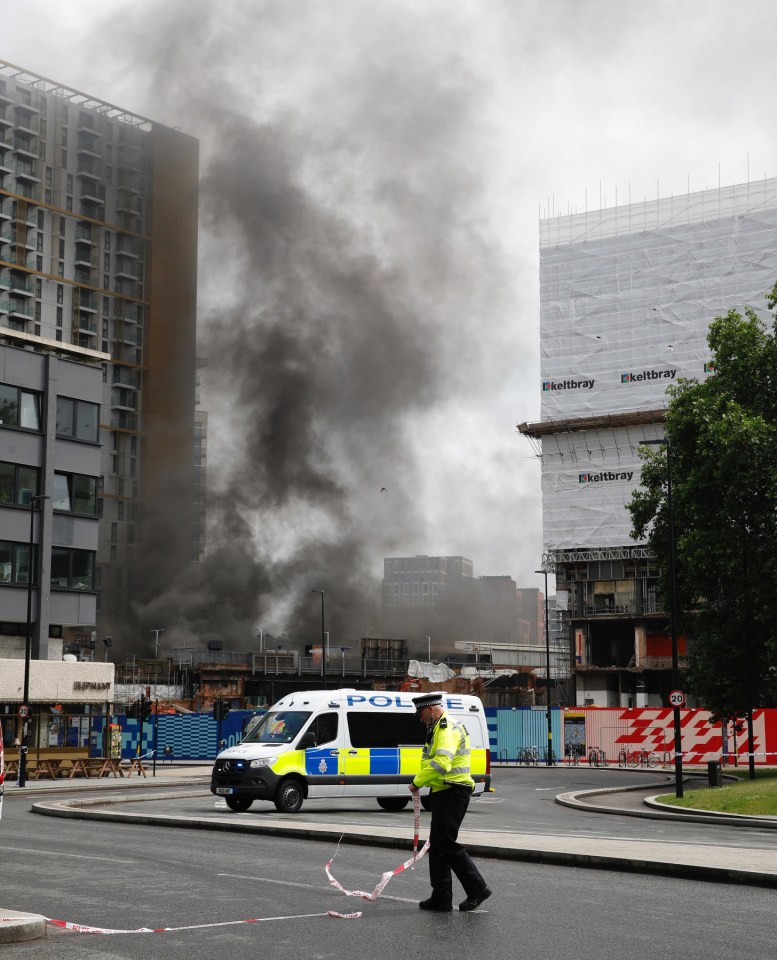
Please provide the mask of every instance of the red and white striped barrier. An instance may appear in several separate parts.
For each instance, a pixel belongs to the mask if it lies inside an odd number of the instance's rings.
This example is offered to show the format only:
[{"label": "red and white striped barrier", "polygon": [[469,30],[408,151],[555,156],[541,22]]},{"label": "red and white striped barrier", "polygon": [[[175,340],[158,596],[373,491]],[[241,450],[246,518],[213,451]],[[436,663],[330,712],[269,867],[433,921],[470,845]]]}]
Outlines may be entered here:
[{"label": "red and white striped barrier", "polygon": [[417,862],[425,855],[429,848],[429,841],[426,841],[420,851],[418,850],[420,827],[420,799],[417,792],[413,794],[414,816],[414,837],[413,856],[392,871],[383,872],[381,879],[372,892],[357,890],[347,890],[333,877],[330,868],[339,850],[340,840],[334,855],[326,865],[326,871],[330,884],[347,896],[360,898],[369,901],[375,901],[392,878],[408,869],[412,869]]}]

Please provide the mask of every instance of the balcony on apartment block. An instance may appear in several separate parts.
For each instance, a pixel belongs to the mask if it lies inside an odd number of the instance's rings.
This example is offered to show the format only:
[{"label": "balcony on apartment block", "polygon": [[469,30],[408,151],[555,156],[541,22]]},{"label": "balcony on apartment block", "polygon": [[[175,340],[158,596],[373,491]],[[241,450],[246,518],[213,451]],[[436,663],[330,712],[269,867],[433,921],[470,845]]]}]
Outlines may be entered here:
[{"label": "balcony on apartment block", "polygon": [[78,309],[96,313],[98,309],[98,297],[96,293],[78,288],[75,289],[73,300],[74,309]]},{"label": "balcony on apartment block", "polygon": [[32,319],[34,315],[33,306],[26,301],[11,299],[0,301],[0,313],[5,313],[10,318],[27,321]]},{"label": "balcony on apartment block", "polygon": [[40,184],[40,178],[37,171],[36,165],[31,162],[17,162],[15,166],[14,172],[18,181],[23,181],[29,183]]},{"label": "balcony on apartment block", "polygon": [[8,284],[11,295],[16,296],[31,297],[35,295],[35,287],[31,278],[25,273],[10,269],[9,273]]}]

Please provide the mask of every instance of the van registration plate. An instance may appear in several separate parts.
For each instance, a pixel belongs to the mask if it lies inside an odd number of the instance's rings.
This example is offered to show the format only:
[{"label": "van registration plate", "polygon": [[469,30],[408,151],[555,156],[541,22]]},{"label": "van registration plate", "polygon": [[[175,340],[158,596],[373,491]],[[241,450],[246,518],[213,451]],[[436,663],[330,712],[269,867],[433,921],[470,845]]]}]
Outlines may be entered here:
[{"label": "van registration plate", "polygon": [[233,794],[234,790],[232,787],[216,787],[216,795],[229,795]]}]

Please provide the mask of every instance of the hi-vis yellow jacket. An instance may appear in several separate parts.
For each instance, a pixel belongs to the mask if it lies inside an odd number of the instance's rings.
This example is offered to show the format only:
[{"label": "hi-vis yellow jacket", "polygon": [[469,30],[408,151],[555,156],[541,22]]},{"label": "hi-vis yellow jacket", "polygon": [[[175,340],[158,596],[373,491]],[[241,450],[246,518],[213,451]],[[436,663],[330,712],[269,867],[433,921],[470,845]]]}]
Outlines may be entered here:
[{"label": "hi-vis yellow jacket", "polygon": [[455,785],[466,786],[473,790],[474,781],[470,774],[470,742],[466,729],[460,721],[450,719],[446,710],[434,726],[423,748],[420,771],[413,780],[415,787],[429,787],[433,793]]}]

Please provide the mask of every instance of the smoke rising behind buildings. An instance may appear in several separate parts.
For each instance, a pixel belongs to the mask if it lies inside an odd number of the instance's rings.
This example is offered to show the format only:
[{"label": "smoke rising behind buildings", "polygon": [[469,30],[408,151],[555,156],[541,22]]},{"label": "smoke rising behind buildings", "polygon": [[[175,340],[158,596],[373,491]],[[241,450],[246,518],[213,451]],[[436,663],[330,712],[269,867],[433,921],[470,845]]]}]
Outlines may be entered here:
[{"label": "smoke rising behind buildings", "polygon": [[151,64],[156,83],[177,92],[165,111],[202,140],[201,212],[204,223],[200,353],[207,358],[202,394],[210,416],[208,553],[203,564],[182,574],[138,610],[143,621],[168,624],[168,642],[218,637],[234,648],[250,645],[257,627],[288,633],[292,642],[312,642],[320,637],[320,606],[310,590],[326,590],[328,627],[335,645],[379,633],[379,566],[383,556],[405,550],[424,551],[430,535],[420,495],[428,462],[425,416],[459,390],[464,397],[482,377],[483,341],[500,317],[508,264],[478,212],[483,187],[469,139],[480,124],[471,76],[452,57],[442,72],[405,53],[403,66],[359,60],[353,76],[331,84],[314,117],[270,110],[252,114],[237,106],[254,92],[236,80],[210,85],[192,75],[184,83],[178,62]]},{"label": "smoke rising behind buildings", "polygon": [[[643,7],[602,0],[583,5],[557,0],[526,4],[446,2],[233,0],[227,4],[109,0],[31,0],[5,11],[0,48],[5,58],[196,136],[201,142],[200,318],[204,408],[209,411],[210,554],[205,565],[148,592],[139,612],[148,627],[166,626],[165,646],[191,635],[243,646],[255,627],[317,639],[318,599],[309,589],[325,589],[333,642],[351,640],[375,628],[382,556],[422,553],[471,556],[478,574],[509,574],[530,587],[541,556],[540,473],[530,448],[514,434],[515,422],[539,418],[537,217],[761,177],[776,149],[769,117],[777,66],[769,46],[777,11],[769,0],[735,6],[722,0],[683,6],[664,0]],[[748,50],[748,72],[730,50]]]}]

